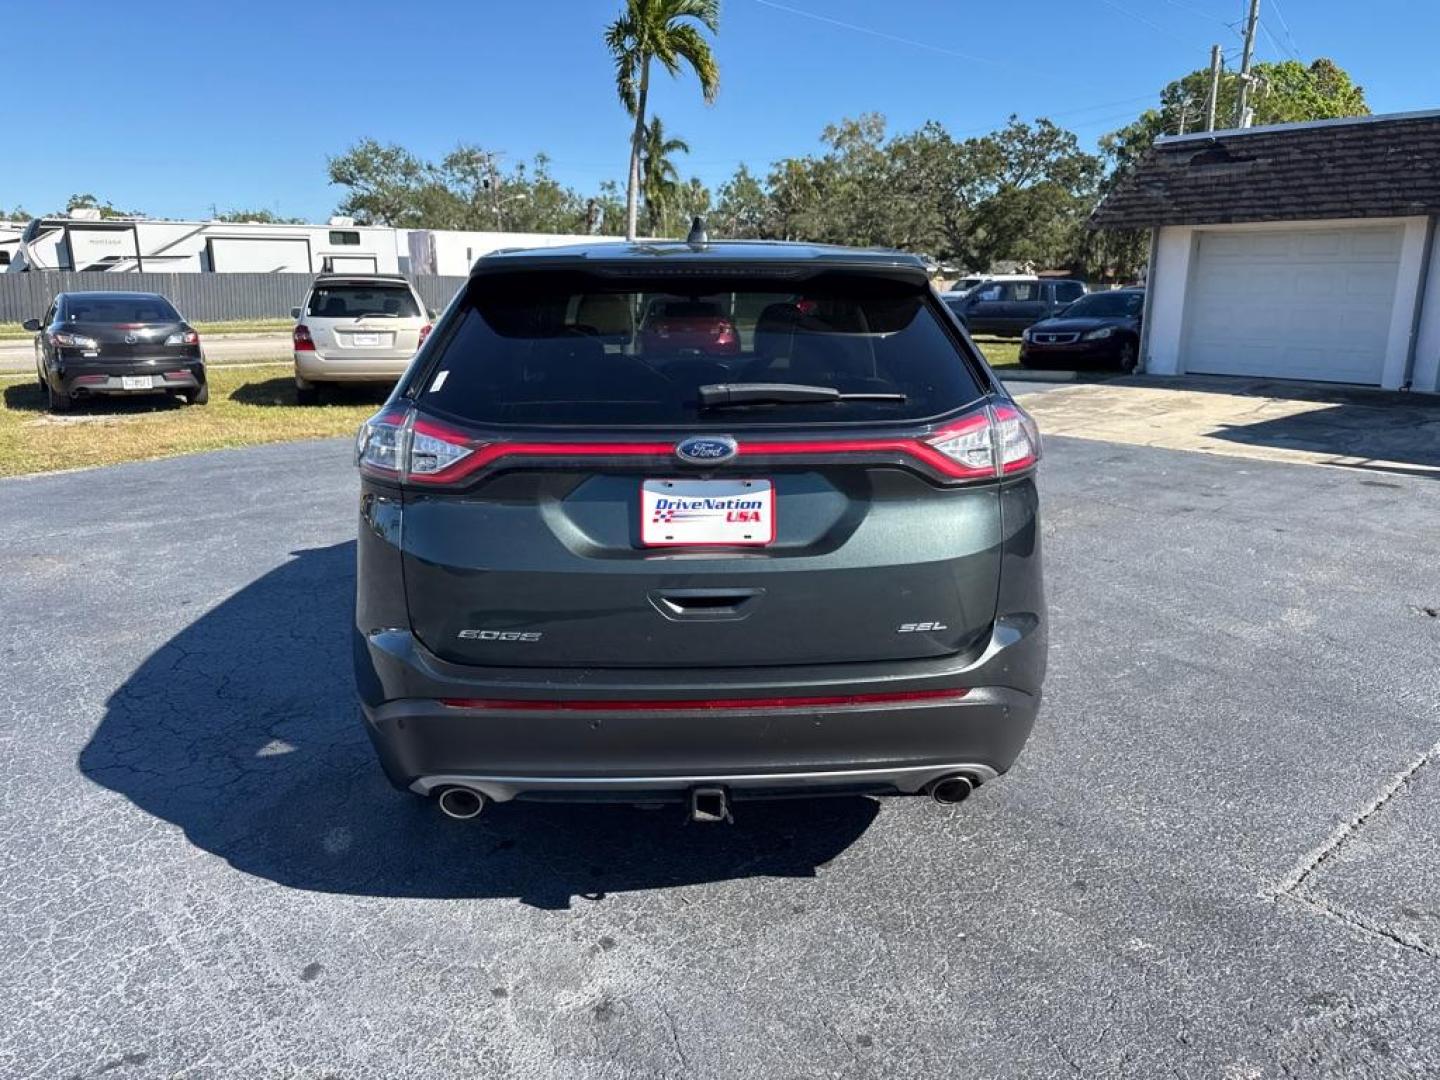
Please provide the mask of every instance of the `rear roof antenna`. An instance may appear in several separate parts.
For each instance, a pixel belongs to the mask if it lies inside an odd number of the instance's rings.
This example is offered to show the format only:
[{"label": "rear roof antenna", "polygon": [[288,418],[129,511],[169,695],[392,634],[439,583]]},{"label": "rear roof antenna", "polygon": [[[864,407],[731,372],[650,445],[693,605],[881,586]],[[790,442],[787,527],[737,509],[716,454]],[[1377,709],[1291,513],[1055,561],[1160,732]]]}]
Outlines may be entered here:
[{"label": "rear roof antenna", "polygon": [[702,216],[697,215],[693,217],[690,229],[686,239],[686,243],[693,246],[704,246],[709,242],[705,222]]}]

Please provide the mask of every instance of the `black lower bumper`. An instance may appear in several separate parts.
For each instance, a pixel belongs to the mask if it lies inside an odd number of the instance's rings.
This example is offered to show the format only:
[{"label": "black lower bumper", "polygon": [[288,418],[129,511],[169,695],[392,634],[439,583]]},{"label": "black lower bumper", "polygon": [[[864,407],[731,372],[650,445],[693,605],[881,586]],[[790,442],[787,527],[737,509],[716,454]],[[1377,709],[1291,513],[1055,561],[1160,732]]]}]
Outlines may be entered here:
[{"label": "black lower bumper", "polygon": [[1039,345],[1027,342],[1022,344],[1019,355],[1019,361],[1024,367],[1039,368],[1113,367],[1119,365],[1122,348],[1121,340],[1113,337],[1094,342],[1079,342],[1067,344]]},{"label": "black lower bumper", "polygon": [[[163,392],[181,393],[196,390],[206,382],[204,362],[197,360],[144,361],[91,363],[68,361],[57,370],[61,391],[70,395],[154,393]],[[134,380],[145,380],[149,385],[137,386]]]},{"label": "black lower bumper", "polygon": [[[735,797],[834,792],[917,792],[942,775],[964,771],[981,780],[1008,770],[1029,735],[1039,708],[1045,649],[1043,628],[1036,623],[998,626],[989,646],[978,656],[951,660],[784,669],[694,672],[505,670],[462,674],[426,652],[406,631],[391,631],[356,639],[365,725],[388,776],[395,785],[425,794],[453,783],[474,787],[501,801],[510,798],[664,798],[707,783],[727,787]],[[381,688],[401,679],[424,696],[394,697]],[[993,684],[1004,671],[1034,691]],[[818,702],[792,707],[785,698]]]}]

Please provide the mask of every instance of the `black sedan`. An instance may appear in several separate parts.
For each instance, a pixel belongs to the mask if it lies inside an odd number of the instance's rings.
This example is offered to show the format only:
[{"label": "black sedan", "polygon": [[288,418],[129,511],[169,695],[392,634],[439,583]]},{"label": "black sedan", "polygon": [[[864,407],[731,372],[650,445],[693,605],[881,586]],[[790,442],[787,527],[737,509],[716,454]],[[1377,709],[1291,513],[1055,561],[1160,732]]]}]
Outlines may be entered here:
[{"label": "black sedan", "polygon": [[1126,372],[1133,371],[1138,363],[1141,319],[1144,303],[1144,290],[1139,288],[1125,288],[1111,291],[1091,293],[1077,300],[1050,318],[1038,322],[1027,328],[1022,336],[1020,363],[1026,367],[1114,366]]},{"label": "black sedan", "polygon": [[23,327],[35,333],[36,375],[52,412],[67,411],[77,399],[102,395],[173,394],[194,405],[208,402],[208,386],[199,336],[165,297],[151,293],[125,292],[77,292],[57,294],[43,320],[26,320]]}]

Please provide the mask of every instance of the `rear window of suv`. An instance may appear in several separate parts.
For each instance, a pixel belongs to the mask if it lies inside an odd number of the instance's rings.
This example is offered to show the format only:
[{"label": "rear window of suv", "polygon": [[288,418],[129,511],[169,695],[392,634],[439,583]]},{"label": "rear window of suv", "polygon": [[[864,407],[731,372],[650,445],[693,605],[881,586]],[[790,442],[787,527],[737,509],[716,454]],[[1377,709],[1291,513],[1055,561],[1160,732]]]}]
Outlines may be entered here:
[{"label": "rear window of suv", "polygon": [[407,318],[420,316],[419,308],[412,292],[407,287],[396,285],[335,285],[315,288],[312,292],[307,310],[308,316],[326,318],[345,318],[387,316]]},{"label": "rear window of suv", "polygon": [[[482,425],[669,426],[726,428],[753,424],[872,423],[927,418],[955,411],[983,395],[975,374],[919,288],[901,283],[832,273],[798,284],[781,279],[613,281],[585,276],[537,272],[473,280],[439,350],[408,391],[423,407]],[[786,383],[832,387],[844,393],[903,395],[903,400],[770,404],[704,410],[698,401],[701,386],[726,382]],[[658,333],[658,321],[690,319],[680,332]]]}]

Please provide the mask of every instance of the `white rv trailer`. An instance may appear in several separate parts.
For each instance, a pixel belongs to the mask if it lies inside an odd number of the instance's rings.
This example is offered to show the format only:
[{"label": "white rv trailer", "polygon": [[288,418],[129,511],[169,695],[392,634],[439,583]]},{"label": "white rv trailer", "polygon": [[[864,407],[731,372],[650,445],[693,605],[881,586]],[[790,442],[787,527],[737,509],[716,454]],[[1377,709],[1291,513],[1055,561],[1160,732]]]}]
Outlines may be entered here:
[{"label": "white rv trailer", "polygon": [[80,210],[63,217],[36,218],[25,225],[7,271],[44,270],[181,273],[204,272],[294,273],[351,272],[398,273],[407,268],[401,265],[405,230],[354,225],[350,219],[335,218],[327,225],[288,225],[253,223],[163,221],[138,219],[100,219],[97,212]]},{"label": "white rv trailer", "polygon": [[24,227],[22,223],[11,221],[0,221],[0,272],[4,272],[15,260],[18,254],[21,234]]},{"label": "white rv trailer", "polygon": [[622,238],[581,235],[408,229],[408,256],[411,273],[466,276],[476,260],[493,251],[509,249],[550,247],[618,240]]}]

